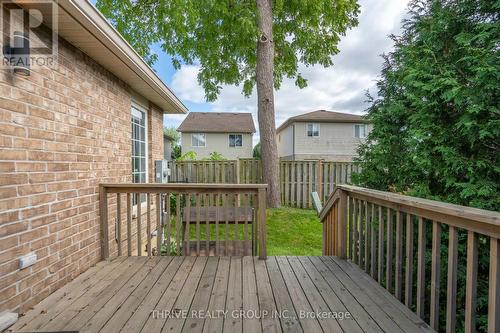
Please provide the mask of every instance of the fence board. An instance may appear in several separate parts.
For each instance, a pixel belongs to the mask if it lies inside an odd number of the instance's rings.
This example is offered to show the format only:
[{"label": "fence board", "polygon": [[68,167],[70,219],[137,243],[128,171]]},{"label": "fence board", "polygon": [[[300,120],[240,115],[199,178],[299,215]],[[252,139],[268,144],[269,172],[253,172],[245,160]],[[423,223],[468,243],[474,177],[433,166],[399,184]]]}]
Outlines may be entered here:
[{"label": "fence board", "polygon": [[[312,208],[311,192],[318,192],[322,202],[326,202],[331,193],[336,189],[337,185],[351,183],[351,173],[359,169],[350,162],[337,162],[314,160],[296,160],[294,161],[280,161],[279,167],[281,196],[282,204],[286,206],[301,208]],[[261,161],[256,159],[241,159],[237,160],[213,161],[200,160],[196,161],[169,161],[170,174],[169,182],[176,183],[210,183],[257,184],[264,183]]]}]

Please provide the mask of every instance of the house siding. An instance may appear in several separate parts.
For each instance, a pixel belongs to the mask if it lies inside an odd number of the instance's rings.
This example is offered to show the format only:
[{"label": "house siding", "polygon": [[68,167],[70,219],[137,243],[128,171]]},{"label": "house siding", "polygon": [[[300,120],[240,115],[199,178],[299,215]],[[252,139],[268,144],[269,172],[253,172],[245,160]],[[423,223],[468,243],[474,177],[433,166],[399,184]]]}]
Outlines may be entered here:
[{"label": "house siding", "polygon": [[[181,138],[181,145],[183,154],[189,151],[195,151],[199,160],[208,157],[213,152],[218,152],[228,159],[233,160],[240,158],[251,158],[253,153],[252,148],[253,147],[252,140],[252,134],[242,134],[243,142],[243,147],[229,147],[229,133],[206,133],[206,147],[192,147],[191,142],[191,133],[182,133]],[[233,134],[241,134],[239,133],[230,133]]]},{"label": "house siding", "polygon": [[295,125],[291,124],[293,125],[289,126],[279,133],[278,134],[278,156],[284,158],[293,156],[294,151],[293,142],[294,144],[293,130],[293,126]]},{"label": "house siding", "polygon": [[[131,182],[131,94],[127,85],[70,44],[60,38],[59,47],[59,62],[55,68],[34,67],[28,77],[17,76],[8,71],[0,71],[0,215],[0,310],[24,312],[100,260],[98,184],[103,183]],[[153,178],[153,160],[163,159],[163,113],[148,104],[149,168],[150,182]],[[22,270],[19,269],[19,257],[33,251],[38,257],[36,264]],[[114,225],[110,229],[110,252],[116,253]],[[114,220],[113,213],[110,209],[110,221]],[[110,196],[111,205],[115,198]],[[126,234],[121,237],[126,242]]]},{"label": "house siding", "polygon": [[[292,148],[278,150],[281,159],[293,159],[297,160],[312,159],[320,159],[330,161],[352,161],[357,155],[357,149],[364,139],[355,138],[354,133],[354,123],[320,123],[320,137],[307,137],[307,124],[310,122],[296,122],[279,133],[283,135],[295,125],[294,138],[290,138],[290,136],[286,134],[286,140],[280,144],[285,145]],[[371,125],[368,125],[368,133],[371,129]],[[295,147],[292,146],[294,141]],[[293,149],[292,153],[289,152]]]}]

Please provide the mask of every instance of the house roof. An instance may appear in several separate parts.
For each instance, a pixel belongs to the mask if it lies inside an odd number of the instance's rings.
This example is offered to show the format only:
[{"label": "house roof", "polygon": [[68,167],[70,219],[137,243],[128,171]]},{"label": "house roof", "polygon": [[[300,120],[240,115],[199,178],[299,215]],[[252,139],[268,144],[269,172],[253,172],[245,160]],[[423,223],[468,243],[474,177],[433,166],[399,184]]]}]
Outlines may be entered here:
[{"label": "house roof", "polygon": [[281,125],[277,128],[277,132],[281,131],[290,125],[295,122],[308,122],[331,123],[365,123],[366,121],[362,116],[353,114],[344,113],[322,110],[315,111],[292,117],[288,119]]},{"label": "house roof", "polygon": [[135,91],[162,109],[164,113],[188,113],[187,108],[174,94],[143,59],[97,9],[87,0],[60,0],[56,2],[58,6],[55,13],[45,7],[37,7],[36,2],[28,1],[29,2],[20,1],[18,4],[25,9],[35,8],[41,11],[44,19],[48,24],[57,23],[58,35],[63,38],[82,51],[127,84]]},{"label": "house roof", "polygon": [[226,113],[204,112],[191,112],[186,117],[177,130],[180,132],[209,132],[213,133],[217,132],[222,133],[255,133],[255,127],[251,113]]}]

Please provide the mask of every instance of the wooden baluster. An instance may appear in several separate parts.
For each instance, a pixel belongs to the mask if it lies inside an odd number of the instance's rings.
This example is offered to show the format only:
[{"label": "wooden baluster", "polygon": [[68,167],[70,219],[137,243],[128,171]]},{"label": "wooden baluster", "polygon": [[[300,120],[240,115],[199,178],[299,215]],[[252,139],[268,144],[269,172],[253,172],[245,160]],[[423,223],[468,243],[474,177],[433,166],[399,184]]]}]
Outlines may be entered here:
[{"label": "wooden baluster", "polygon": [[[258,210],[257,204],[258,206],[258,197],[257,193],[252,195],[254,211],[253,209],[252,231],[252,255],[255,256],[257,255],[258,244],[258,240],[257,219]],[[257,207],[257,210],[254,208]]]},{"label": "wooden baluster", "polygon": [[136,193],[137,203],[136,208],[137,206],[137,214],[136,218],[137,228],[136,233],[137,231],[137,256],[142,256],[142,234],[141,236],[142,230],[142,213],[141,209],[142,204],[141,199],[141,193]]},{"label": "wooden baluster", "polygon": [[258,188],[258,210],[259,208],[258,217],[258,226],[259,248],[259,259],[267,259],[267,236],[266,213],[266,188]]},{"label": "wooden baluster", "polygon": [[410,308],[412,304],[413,300],[413,258],[414,260],[413,249],[414,242],[413,240],[414,226],[413,219],[412,215],[408,213],[406,216],[406,258],[405,281],[405,305]]},{"label": "wooden baluster", "polygon": [[171,247],[172,227],[171,204],[171,195],[176,195],[174,194],[167,193],[165,197],[166,211],[166,218],[165,220],[167,229],[166,236],[166,243],[167,255],[170,256],[171,254]]},{"label": "wooden baluster", "polygon": [[122,256],[122,240],[121,221],[121,194],[117,192],[117,229],[116,227],[118,246],[118,256]]},{"label": "wooden baluster", "polygon": [[403,236],[402,215],[400,211],[396,211],[396,251],[395,274],[395,295],[398,300],[402,300],[402,266],[403,256],[402,252],[403,248]]},{"label": "wooden baluster", "polygon": [[353,199],[353,262],[357,264],[358,264],[358,214],[358,210],[359,202],[357,199]]},{"label": "wooden baluster", "polygon": [[465,333],[471,333],[475,332],[476,321],[475,323],[477,299],[477,280],[478,258],[478,235],[472,231],[468,231],[467,250],[466,286],[465,313]]},{"label": "wooden baluster", "polygon": [[219,224],[220,212],[220,208],[219,206],[221,198],[220,199],[220,194],[216,194],[216,199],[214,207],[215,207],[215,240],[216,244],[215,249],[215,255],[218,256],[220,255],[220,251],[219,232]]},{"label": "wooden baluster", "polygon": [[489,286],[488,309],[488,332],[491,333],[500,331],[500,240],[492,237],[490,239],[490,261],[489,280],[488,282]]},{"label": "wooden baluster", "polygon": [[103,185],[99,185],[99,210],[101,241],[101,259],[105,260],[109,258],[109,228],[108,209],[107,189]]},{"label": "wooden baluster", "polygon": [[131,193],[127,193],[127,254],[128,256],[132,256],[132,234],[131,230],[132,220],[132,198]]},{"label": "wooden baluster", "polygon": [[386,260],[386,289],[390,292],[392,291],[393,279],[393,227],[392,210],[389,208],[387,208],[387,246],[386,253],[387,251]]},{"label": "wooden baluster", "polygon": [[359,236],[359,260],[358,264],[361,269],[364,265],[365,258],[364,256],[365,252],[364,251],[365,245],[364,238],[365,240],[364,220],[365,216],[364,212],[365,212],[364,208],[365,202],[361,200],[358,201],[359,205]]},{"label": "wooden baluster", "polygon": [[247,244],[249,239],[248,236],[248,224],[247,211],[248,207],[250,207],[249,195],[247,194],[244,195],[245,200],[244,200],[246,204],[244,205],[245,209],[244,214],[244,251],[243,255],[251,255],[248,252],[247,248],[248,248]]},{"label": "wooden baluster", "polygon": [[371,251],[371,256],[370,273],[372,278],[375,279],[376,277],[376,247],[376,243],[375,220],[375,204],[371,204],[370,225],[371,230],[370,233]]},{"label": "wooden baluster", "polygon": [[209,196],[207,195],[206,194],[205,208],[204,206],[205,216],[205,240],[206,252],[206,256],[210,256],[210,218],[209,214],[210,204]]},{"label": "wooden baluster", "polygon": [[364,258],[364,268],[366,273],[369,273],[370,259],[370,249],[369,245],[370,233],[370,221],[369,223],[370,217],[369,204],[366,200],[364,204],[365,211],[364,215],[365,221],[365,226],[364,230],[365,234],[365,240],[364,251],[365,249]]},{"label": "wooden baluster", "polygon": [[430,325],[434,330],[438,330],[439,326],[439,305],[440,283],[440,262],[441,258],[440,253],[441,231],[441,226],[439,222],[433,221],[432,242],[432,250],[431,273],[431,290],[430,321]]},{"label": "wooden baluster", "polygon": [[176,244],[176,251],[177,255],[181,255],[181,244],[182,240],[181,233],[182,220],[181,211],[180,207],[181,207],[182,194],[181,193],[177,193],[176,208],[176,238],[175,236]]},{"label": "wooden baluster", "polygon": [[196,195],[196,255],[199,256],[200,254],[200,223],[201,205],[201,200],[200,195],[198,192]]},{"label": "wooden baluster", "polygon": [[446,319],[446,333],[454,333],[456,328],[456,303],[457,281],[458,252],[458,232],[456,228],[452,226],[449,226],[449,234],[448,257],[447,291]]},{"label": "wooden baluster", "polygon": [[162,235],[163,231],[161,217],[162,212],[161,199],[161,193],[156,194],[156,213],[157,233],[157,256],[161,256]]},{"label": "wooden baluster", "polygon": [[186,213],[184,219],[185,220],[184,227],[185,229],[183,235],[184,233],[184,240],[183,245],[185,245],[184,254],[185,255],[190,256],[191,254],[190,234],[191,214],[191,194],[187,193],[185,197],[186,203],[186,207],[185,209]]},{"label": "wooden baluster", "polygon": [[151,215],[150,210],[151,212],[150,197],[150,193],[147,193],[146,195],[147,219],[147,223],[146,227],[147,237],[147,250],[148,256],[152,256],[152,252],[151,235]]},{"label": "wooden baluster", "polygon": [[382,206],[378,206],[378,220],[379,224],[378,237],[378,259],[377,280],[381,285],[383,280],[384,266],[384,218],[382,208]]},{"label": "wooden baluster", "polygon": [[348,256],[352,261],[353,257],[354,247],[353,248],[354,234],[354,221],[353,223],[354,217],[354,208],[353,199],[352,197],[348,197],[349,213],[348,223],[349,223],[348,229],[349,239],[348,245],[349,247],[348,252]]},{"label": "wooden baluster", "polygon": [[234,194],[234,199],[235,203],[233,209],[234,218],[233,219],[235,230],[234,229],[235,235],[235,239],[233,243],[232,251],[231,255],[239,255],[239,251],[240,251],[239,247],[240,243],[239,240],[238,215],[238,210],[237,203],[239,199],[239,195]]},{"label": "wooden baluster", "polygon": [[226,257],[227,256],[229,255],[228,243],[229,244],[229,196],[227,193],[224,196],[223,204],[224,208],[225,228],[225,243],[224,241],[225,247],[224,245],[225,249],[224,251]]},{"label": "wooden baluster", "polygon": [[426,225],[424,220],[421,216],[418,219],[418,243],[417,266],[417,294],[416,298],[417,306],[417,314],[420,318],[424,318],[425,314],[424,306],[425,304],[425,263],[426,241]]}]

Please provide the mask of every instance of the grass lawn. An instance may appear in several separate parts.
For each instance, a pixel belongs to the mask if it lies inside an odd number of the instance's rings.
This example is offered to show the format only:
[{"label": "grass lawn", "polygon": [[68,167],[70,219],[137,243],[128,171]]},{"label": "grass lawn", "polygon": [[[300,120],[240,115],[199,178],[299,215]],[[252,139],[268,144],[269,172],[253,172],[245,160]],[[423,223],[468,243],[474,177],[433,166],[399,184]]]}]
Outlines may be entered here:
[{"label": "grass lawn", "polygon": [[322,225],[314,210],[308,210],[292,208],[280,208],[276,209],[269,209],[267,212],[267,243],[268,255],[272,256],[279,255],[304,255],[313,256],[322,254]]},{"label": "grass lawn", "polygon": [[[269,256],[288,255],[304,255],[313,256],[322,254],[322,225],[314,210],[308,210],[292,208],[267,209],[267,248]],[[208,226],[204,223],[200,223],[199,230],[199,237],[197,237],[196,229],[195,225],[191,225],[189,231],[191,241],[196,239],[205,240],[207,232],[209,233],[209,239],[215,240],[216,230],[213,224]],[[244,239],[244,225],[240,223],[237,231],[234,225],[228,225],[228,239],[236,239],[235,234],[239,235],[237,239]],[[175,248],[176,220],[173,216],[170,234],[172,241],[172,252]],[[222,220],[219,229],[219,239],[225,239],[225,226]],[[247,232],[251,234],[251,227],[249,224]],[[167,227],[165,229],[165,236],[168,237]]]}]

